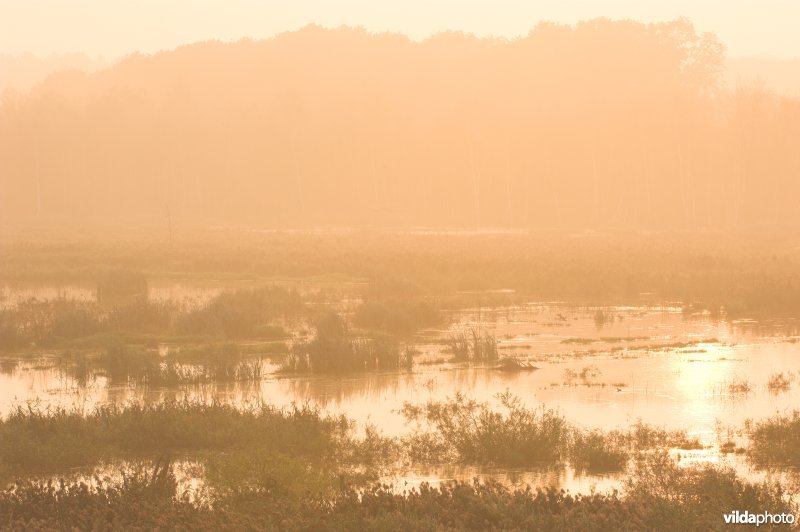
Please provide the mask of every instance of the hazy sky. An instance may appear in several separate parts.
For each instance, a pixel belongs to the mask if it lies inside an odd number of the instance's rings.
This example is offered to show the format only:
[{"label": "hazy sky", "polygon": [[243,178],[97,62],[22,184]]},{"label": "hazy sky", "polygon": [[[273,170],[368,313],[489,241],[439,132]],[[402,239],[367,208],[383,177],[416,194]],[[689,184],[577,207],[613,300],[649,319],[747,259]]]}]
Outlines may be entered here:
[{"label": "hazy sky", "polygon": [[84,52],[109,59],[135,51],[151,52],[191,42],[213,39],[234,40],[244,37],[263,38],[314,22],[325,26],[358,25],[373,31],[400,31],[418,39],[440,30],[462,30],[482,35],[516,36],[527,33],[538,21],[545,20],[567,23],[600,16],[651,21],[667,20],[682,16],[691,17],[699,30],[715,32],[727,46],[731,56],[766,54],[782,57],[800,57],[800,0],[550,0],[404,0],[400,1],[360,0],[338,1],[322,0],[0,0],[0,53],[32,52],[39,55],[55,52]]}]

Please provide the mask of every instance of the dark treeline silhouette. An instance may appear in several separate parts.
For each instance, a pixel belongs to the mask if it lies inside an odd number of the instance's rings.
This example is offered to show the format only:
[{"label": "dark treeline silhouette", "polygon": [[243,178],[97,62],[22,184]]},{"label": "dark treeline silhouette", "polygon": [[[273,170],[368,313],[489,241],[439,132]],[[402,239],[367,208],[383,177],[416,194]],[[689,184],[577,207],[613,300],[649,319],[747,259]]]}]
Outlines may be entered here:
[{"label": "dark treeline silhouette", "polygon": [[76,72],[57,73],[28,94],[5,94],[0,111],[0,223],[99,220],[127,223],[210,223],[308,227],[318,225],[701,228],[795,225],[800,219],[800,148],[800,101],[759,88],[722,88],[724,49],[712,34],[698,34],[686,19],[654,24],[599,19],[570,26],[540,24],[527,36],[509,41],[446,32],[417,43],[397,34],[371,34],[359,29],[324,29],[314,26],[266,40],[196,44],[150,56],[132,55],[106,70],[89,75]]}]

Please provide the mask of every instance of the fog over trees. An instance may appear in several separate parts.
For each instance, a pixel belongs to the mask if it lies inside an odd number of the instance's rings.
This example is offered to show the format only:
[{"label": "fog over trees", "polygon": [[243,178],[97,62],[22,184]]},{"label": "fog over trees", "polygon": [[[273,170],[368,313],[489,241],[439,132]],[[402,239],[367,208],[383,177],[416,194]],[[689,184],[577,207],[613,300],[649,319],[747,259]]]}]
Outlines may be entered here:
[{"label": "fog over trees", "polygon": [[724,48],[712,34],[698,34],[687,19],[655,24],[597,19],[572,26],[539,24],[525,37],[506,41],[445,32],[418,43],[398,34],[371,34],[361,29],[308,27],[267,40],[200,43],[149,56],[131,55],[109,68],[90,74],[73,71],[53,75],[28,93],[5,92],[0,109],[0,224],[107,222],[138,224],[224,224],[266,227],[359,226],[437,226],[545,228],[731,228],[793,226],[800,223],[800,100],[757,86],[728,88],[723,85]]}]

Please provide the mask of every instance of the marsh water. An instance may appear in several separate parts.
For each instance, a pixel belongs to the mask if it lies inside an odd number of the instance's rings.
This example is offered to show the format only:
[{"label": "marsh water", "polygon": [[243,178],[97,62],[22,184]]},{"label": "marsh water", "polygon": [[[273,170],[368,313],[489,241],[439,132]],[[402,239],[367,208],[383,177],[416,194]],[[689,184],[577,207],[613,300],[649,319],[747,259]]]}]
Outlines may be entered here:
[{"label": "marsh water", "polygon": [[[496,395],[509,391],[528,405],[555,409],[571,422],[584,428],[625,429],[639,421],[663,428],[684,430],[706,447],[697,451],[679,451],[685,461],[727,461],[750,477],[756,475],[739,458],[719,452],[719,433],[742,426],[745,421],[793,411],[800,399],[800,385],[776,389],[767,385],[771,376],[780,372],[791,378],[800,370],[800,348],[793,320],[727,320],[704,313],[685,313],[679,305],[660,307],[576,307],[557,302],[530,302],[508,306],[478,307],[450,312],[447,326],[421,331],[412,340],[417,351],[412,370],[327,376],[292,375],[280,372],[279,356],[252,354],[261,364],[264,378],[250,383],[214,383],[160,387],[110,385],[101,372],[78,380],[58,363],[56,353],[45,351],[0,360],[0,415],[6,415],[14,407],[35,401],[40,407],[57,406],[88,408],[104,402],[152,401],[167,398],[216,398],[242,403],[262,401],[279,406],[310,402],[333,414],[343,414],[356,421],[358,430],[371,425],[387,435],[401,435],[411,429],[399,411],[404,404],[446,399],[458,393],[500,407]],[[511,470],[444,465],[436,467],[406,469],[392,478],[403,486],[452,478],[468,479],[476,475],[496,476],[506,481],[559,486],[575,491],[616,488],[618,477],[584,476],[567,469],[535,473]],[[525,365],[512,371],[492,364],[454,363],[445,342],[450,333],[474,326],[494,333],[501,356],[513,356]],[[50,287],[33,292],[5,289],[5,302],[18,297],[54,297],[68,293],[73,297],[93,297],[78,287]],[[189,289],[163,287],[159,297],[208,298],[218,290],[215,286]],[[166,343],[150,347],[163,355],[181,346]]]}]

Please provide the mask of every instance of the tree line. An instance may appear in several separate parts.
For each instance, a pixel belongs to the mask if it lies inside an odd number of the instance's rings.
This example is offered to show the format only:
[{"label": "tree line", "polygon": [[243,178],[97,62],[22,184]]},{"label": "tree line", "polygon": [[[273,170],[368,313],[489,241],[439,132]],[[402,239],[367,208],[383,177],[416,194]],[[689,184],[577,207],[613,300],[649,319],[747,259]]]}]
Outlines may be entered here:
[{"label": "tree line", "polygon": [[91,221],[309,227],[320,226],[428,226],[550,228],[718,228],[797,225],[800,193],[800,100],[758,87],[722,87],[724,48],[713,34],[699,34],[688,19],[652,24],[597,19],[570,26],[540,23],[527,36],[513,39],[480,38],[460,33],[442,33],[418,42],[397,34],[372,34],[360,29],[310,26],[269,39],[199,43],[148,56],[133,54],[109,68],[90,74],[73,71],[55,74],[24,95],[6,91],[0,104],[0,224]]}]

